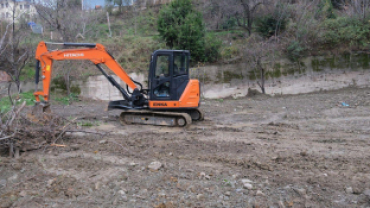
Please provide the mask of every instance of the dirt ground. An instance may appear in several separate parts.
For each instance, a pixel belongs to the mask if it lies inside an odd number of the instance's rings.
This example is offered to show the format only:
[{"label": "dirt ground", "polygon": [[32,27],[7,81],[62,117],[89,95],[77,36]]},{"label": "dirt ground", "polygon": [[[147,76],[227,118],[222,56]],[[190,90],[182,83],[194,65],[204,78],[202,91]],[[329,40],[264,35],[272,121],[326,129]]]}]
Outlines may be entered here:
[{"label": "dirt ground", "polygon": [[[370,88],[360,89],[350,88],[342,90],[290,96],[277,96],[273,97],[258,95],[241,99],[204,100],[201,107],[207,117],[205,121],[194,123],[189,129],[135,125],[123,126],[117,121],[118,111],[106,112],[107,102],[89,101],[82,101],[69,106],[53,106],[52,111],[66,117],[87,116],[80,123],[79,132],[68,132],[68,136],[56,142],[67,146],[59,147],[44,145],[38,150],[22,153],[18,160],[0,156],[0,207],[158,207],[162,208],[179,207],[277,207],[370,207]],[[343,106],[342,101],[350,106]]]}]

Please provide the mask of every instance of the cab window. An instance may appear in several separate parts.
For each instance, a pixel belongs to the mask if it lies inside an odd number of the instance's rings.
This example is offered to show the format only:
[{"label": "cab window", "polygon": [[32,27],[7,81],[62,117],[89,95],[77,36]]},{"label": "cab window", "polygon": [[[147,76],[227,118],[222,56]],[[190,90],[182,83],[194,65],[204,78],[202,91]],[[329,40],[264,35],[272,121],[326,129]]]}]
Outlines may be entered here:
[{"label": "cab window", "polygon": [[176,54],[175,52],[174,57],[174,63],[173,68],[174,72],[174,76],[180,75],[184,75],[188,74],[188,59],[189,57],[184,54]]},{"label": "cab window", "polygon": [[169,66],[170,60],[168,55],[158,55],[157,58],[156,66],[155,71],[155,77],[165,76],[169,76],[170,75],[169,70]]}]

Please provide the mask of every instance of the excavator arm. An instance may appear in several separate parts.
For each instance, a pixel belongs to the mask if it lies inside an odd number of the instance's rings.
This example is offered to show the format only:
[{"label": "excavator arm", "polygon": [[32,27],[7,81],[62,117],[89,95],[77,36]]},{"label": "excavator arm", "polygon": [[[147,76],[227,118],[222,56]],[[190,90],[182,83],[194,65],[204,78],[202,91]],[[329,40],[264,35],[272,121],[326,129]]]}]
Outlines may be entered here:
[{"label": "excavator arm", "polygon": [[[99,44],[81,43],[63,43],[64,46],[77,47],[83,47],[85,48],[80,48],[57,50],[49,51],[45,42],[39,42],[36,52],[37,65],[36,63],[36,85],[39,81],[39,74],[41,69],[43,85],[43,91],[36,91],[34,94],[37,102],[41,102],[39,95],[43,97],[45,102],[48,102],[50,97],[50,86],[54,60],[58,61],[63,60],[89,60],[95,64],[98,68],[107,78],[122,94],[126,101],[128,101],[129,105],[133,107],[143,105],[145,104],[145,99],[143,95],[125,71],[116,61],[112,55],[110,55],[103,45]],[[104,64],[111,70],[125,83],[134,91],[131,96],[110,76],[101,68],[100,64]]]}]

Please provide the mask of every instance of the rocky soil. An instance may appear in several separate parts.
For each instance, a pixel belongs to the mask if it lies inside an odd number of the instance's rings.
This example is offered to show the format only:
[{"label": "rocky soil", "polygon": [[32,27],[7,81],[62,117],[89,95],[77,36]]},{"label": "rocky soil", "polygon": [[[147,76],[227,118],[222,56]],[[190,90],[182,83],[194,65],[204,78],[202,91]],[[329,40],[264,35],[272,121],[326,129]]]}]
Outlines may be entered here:
[{"label": "rocky soil", "polygon": [[86,116],[79,124],[80,128],[78,132],[67,132],[67,137],[59,139],[57,143],[66,146],[57,146],[43,145],[40,149],[21,153],[20,159],[7,158],[5,150],[0,158],[0,207],[156,207],[160,208],[183,207],[345,207],[370,207],[370,88],[360,89],[350,88],[342,90],[291,96],[279,96],[273,97],[258,95],[241,99],[209,100],[203,101],[202,108],[206,113],[206,121],[194,123],[189,129],[134,125],[122,126],[117,120],[118,111],[106,112],[107,102],[84,101],[68,106],[53,106],[53,112],[65,117]]}]

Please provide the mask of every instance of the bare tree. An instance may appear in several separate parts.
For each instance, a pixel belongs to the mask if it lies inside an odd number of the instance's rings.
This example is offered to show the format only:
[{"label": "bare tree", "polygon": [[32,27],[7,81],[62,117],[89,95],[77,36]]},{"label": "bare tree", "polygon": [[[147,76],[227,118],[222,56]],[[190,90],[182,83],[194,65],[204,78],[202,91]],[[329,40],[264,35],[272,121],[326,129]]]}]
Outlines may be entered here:
[{"label": "bare tree", "polygon": [[256,78],[259,76],[259,81],[256,82],[259,86],[263,94],[265,94],[265,84],[267,69],[263,66],[262,61],[269,58],[271,56],[275,49],[276,45],[274,42],[263,40],[261,38],[254,36],[253,36],[249,38],[244,51],[244,59],[249,63],[255,74]]},{"label": "bare tree", "polygon": [[[82,11],[81,6],[81,0],[45,0],[35,5],[38,14],[50,31],[56,31],[59,35],[63,42],[76,42],[80,38],[84,39],[89,37],[89,35],[95,34],[95,26],[98,22],[102,14],[90,10],[86,10]],[[64,69],[66,69],[63,76],[65,83],[67,87],[67,94],[70,95],[70,78],[71,66],[70,64],[66,64]]]},{"label": "bare tree", "polygon": [[10,28],[10,26],[14,23],[8,23],[6,26],[4,33],[3,33],[1,38],[0,39],[0,57],[1,55],[5,50],[5,49],[7,46],[8,45],[6,40],[7,40],[8,35]]},{"label": "bare tree", "polygon": [[11,7],[11,19],[6,28],[6,31],[0,39],[0,69],[6,72],[11,78],[12,82],[9,82],[8,92],[10,100],[13,101],[10,97],[10,90],[13,83],[15,83],[17,88],[18,92],[20,91],[20,79],[21,72],[29,58],[29,52],[30,50],[24,42],[29,36],[30,32],[28,27],[23,16],[25,14],[20,12],[16,9],[17,4],[16,0],[12,0],[13,4]]},{"label": "bare tree", "polygon": [[17,88],[17,92],[20,93],[20,76],[21,72],[29,58],[29,48],[25,42],[30,33],[30,29],[28,28],[24,18],[25,13],[20,12],[17,8],[17,4],[16,0],[12,0],[12,4],[9,5],[10,9],[11,19],[7,25],[5,31],[0,38],[0,70],[5,71],[9,75],[11,79],[8,83],[8,97],[12,106],[11,107],[10,111],[0,116],[0,142],[7,141],[9,148],[9,155],[13,157],[14,153],[19,155],[19,149],[15,148],[16,151],[14,152],[14,143],[12,139],[16,134],[18,128],[16,124],[16,120],[25,105],[25,102],[18,108],[13,100],[11,89],[14,82]]},{"label": "bare tree", "polygon": [[369,13],[370,9],[369,7],[370,5],[370,0],[349,0],[350,10],[350,12],[352,16],[356,16],[362,19],[362,21],[365,21],[368,13]]},{"label": "bare tree", "polygon": [[262,5],[266,3],[266,0],[233,0],[235,3],[229,3],[230,6],[225,7],[226,11],[226,13],[233,14],[233,15],[236,19],[238,26],[239,26],[247,31],[250,36],[252,33],[252,29],[256,14],[258,10]]},{"label": "bare tree", "polygon": [[76,41],[79,36],[85,38],[89,32],[94,30],[93,24],[96,24],[99,18],[98,18],[96,13],[91,11],[82,11],[80,4],[82,2],[78,0],[45,0],[35,5],[39,17],[43,20],[50,31],[56,31],[62,39],[63,41],[67,42]]}]

